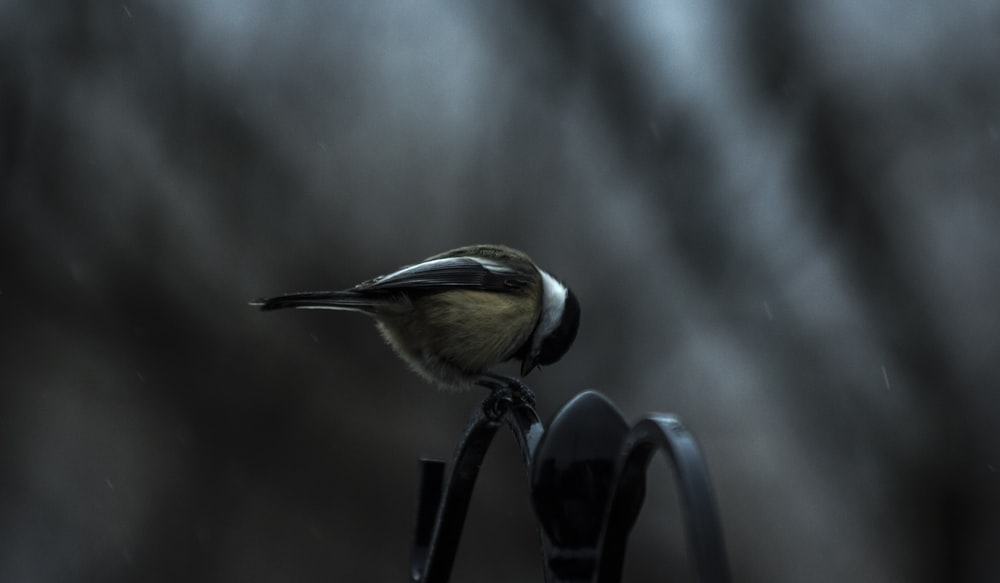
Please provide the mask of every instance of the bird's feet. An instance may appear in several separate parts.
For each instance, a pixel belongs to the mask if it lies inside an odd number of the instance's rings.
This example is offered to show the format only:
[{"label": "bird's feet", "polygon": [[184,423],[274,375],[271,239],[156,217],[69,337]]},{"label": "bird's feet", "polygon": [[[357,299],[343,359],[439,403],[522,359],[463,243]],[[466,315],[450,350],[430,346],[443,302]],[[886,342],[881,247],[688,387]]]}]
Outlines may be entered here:
[{"label": "bird's feet", "polygon": [[510,407],[516,404],[522,404],[533,408],[535,404],[535,397],[533,392],[521,379],[490,373],[477,383],[490,390],[491,394],[485,399],[482,405],[484,414],[491,420],[498,421]]}]

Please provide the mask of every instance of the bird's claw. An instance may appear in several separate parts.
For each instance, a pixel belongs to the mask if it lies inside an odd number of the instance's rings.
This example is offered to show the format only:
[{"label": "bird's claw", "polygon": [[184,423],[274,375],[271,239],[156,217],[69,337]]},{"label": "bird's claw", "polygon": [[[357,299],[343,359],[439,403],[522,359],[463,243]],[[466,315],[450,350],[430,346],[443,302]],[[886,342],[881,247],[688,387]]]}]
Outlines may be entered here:
[{"label": "bird's claw", "polygon": [[516,404],[525,405],[533,408],[535,404],[535,397],[533,392],[524,382],[517,378],[497,375],[480,381],[480,385],[490,389],[491,393],[482,403],[483,411],[487,418],[493,421],[500,420],[510,407]]},{"label": "bird's claw", "polygon": [[484,415],[491,421],[499,421],[514,403],[513,393],[508,389],[504,388],[502,389],[494,389],[490,395],[483,401],[482,406]]}]

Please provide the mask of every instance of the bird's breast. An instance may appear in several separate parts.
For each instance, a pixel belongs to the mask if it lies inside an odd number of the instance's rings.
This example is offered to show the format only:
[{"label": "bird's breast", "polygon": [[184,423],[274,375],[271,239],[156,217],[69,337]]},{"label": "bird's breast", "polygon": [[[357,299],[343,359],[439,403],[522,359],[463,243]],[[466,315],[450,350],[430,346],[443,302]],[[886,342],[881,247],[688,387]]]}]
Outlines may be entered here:
[{"label": "bird's breast", "polygon": [[413,313],[401,332],[410,336],[425,352],[443,359],[468,372],[481,372],[496,364],[509,359],[530,337],[538,317],[537,302],[520,295],[464,290],[456,290],[426,296],[413,300]]}]

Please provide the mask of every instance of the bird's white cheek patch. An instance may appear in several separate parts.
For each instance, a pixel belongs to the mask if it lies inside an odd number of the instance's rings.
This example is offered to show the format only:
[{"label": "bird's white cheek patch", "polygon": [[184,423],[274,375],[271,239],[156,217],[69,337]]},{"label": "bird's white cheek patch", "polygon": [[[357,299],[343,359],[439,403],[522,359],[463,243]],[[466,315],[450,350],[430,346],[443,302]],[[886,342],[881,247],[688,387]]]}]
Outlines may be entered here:
[{"label": "bird's white cheek patch", "polygon": [[558,326],[562,317],[568,292],[566,287],[546,272],[541,270],[543,297],[542,312],[533,344],[537,348],[543,339],[553,332]]}]

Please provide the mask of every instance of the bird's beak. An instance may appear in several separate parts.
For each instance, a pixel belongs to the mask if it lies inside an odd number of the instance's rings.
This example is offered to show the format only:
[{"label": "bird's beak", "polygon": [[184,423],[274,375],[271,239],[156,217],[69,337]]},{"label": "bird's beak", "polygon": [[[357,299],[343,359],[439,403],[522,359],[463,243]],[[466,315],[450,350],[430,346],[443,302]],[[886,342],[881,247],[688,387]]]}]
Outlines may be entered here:
[{"label": "bird's beak", "polygon": [[533,370],[538,367],[537,358],[537,354],[532,353],[525,356],[522,362],[520,371],[522,377],[527,375]]}]

